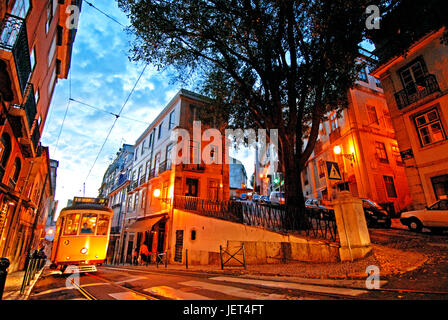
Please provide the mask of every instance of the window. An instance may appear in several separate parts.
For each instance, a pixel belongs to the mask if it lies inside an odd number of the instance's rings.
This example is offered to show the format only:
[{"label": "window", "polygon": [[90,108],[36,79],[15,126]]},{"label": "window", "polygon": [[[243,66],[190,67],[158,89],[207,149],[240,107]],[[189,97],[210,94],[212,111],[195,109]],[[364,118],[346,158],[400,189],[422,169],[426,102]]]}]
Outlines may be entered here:
[{"label": "window", "polygon": [[97,235],[102,236],[107,235],[109,228],[109,217],[106,215],[100,215],[98,221],[97,231]]},{"label": "window", "polygon": [[410,95],[417,93],[417,86],[425,86],[425,81],[426,67],[424,62],[422,58],[419,58],[412,63],[399,71],[400,75],[404,88],[409,96]]},{"label": "window", "polygon": [[155,156],[154,165],[154,175],[157,176],[158,176],[159,171],[160,157],[160,153],[159,153]]},{"label": "window", "polygon": [[141,150],[141,155],[143,155],[145,150],[145,144],[146,140],[143,140]]},{"label": "window", "polygon": [[21,162],[19,158],[16,158],[14,164],[14,168],[12,172],[13,172],[12,179],[15,182],[13,183],[17,183],[20,174],[21,168]]},{"label": "window", "polygon": [[57,25],[57,31],[56,36],[57,42],[57,46],[62,46],[63,36],[63,27],[59,25]]},{"label": "window", "polygon": [[386,150],[384,143],[380,142],[375,142],[376,150],[376,156],[379,161],[383,163],[389,163]]},{"label": "window", "polygon": [[174,129],[175,123],[175,110],[171,112],[169,118],[169,128],[167,129],[171,130],[173,127]]},{"label": "window", "polygon": [[330,127],[331,131],[335,131],[338,127],[338,124],[337,113],[334,113],[330,115]]},{"label": "window", "polygon": [[53,70],[51,78],[49,82],[48,93],[48,94],[51,98],[53,91],[56,81],[56,71],[54,67]]},{"label": "window", "polygon": [[80,236],[82,234],[94,234],[97,222],[97,215],[95,214],[83,214],[81,224]]},{"label": "window", "polygon": [[196,230],[191,230],[191,239],[192,241],[196,240]]},{"label": "window", "polygon": [[392,148],[391,146],[393,156],[395,159],[397,165],[403,166],[404,164],[404,162],[401,156],[400,150],[399,149],[397,145],[392,145]]},{"label": "window", "polygon": [[320,160],[318,164],[319,165],[318,168],[319,174],[319,178],[321,178],[325,177],[325,172],[326,168],[325,163],[323,160]]},{"label": "window", "polygon": [[138,206],[139,197],[139,193],[138,191],[135,195],[134,203],[133,206],[133,210],[135,210]]},{"label": "window", "polygon": [[37,89],[35,93],[35,98],[36,104],[37,104],[40,98],[39,89]]},{"label": "window", "polygon": [[150,177],[149,178],[151,166],[151,161],[147,161],[146,164],[146,168],[145,170],[148,181]]},{"label": "window", "polygon": [[148,148],[151,149],[153,142],[153,133],[151,133],[149,137],[149,139]]},{"label": "window", "polygon": [[138,157],[138,150],[139,148],[138,145],[135,151],[134,161],[136,161]]},{"label": "window", "polygon": [[142,192],[141,207],[143,209],[145,208],[145,204],[146,200],[145,202],[146,197],[146,193],[144,192]]},{"label": "window", "polygon": [[366,106],[367,108],[369,120],[369,125],[376,124],[374,125],[379,125],[379,123],[376,108],[375,106],[368,105]]},{"label": "window", "polygon": [[171,169],[171,164],[172,154],[173,144],[171,144],[167,146],[166,151],[166,169],[169,170]]},{"label": "window", "polygon": [[66,216],[66,221],[64,231],[64,235],[76,235],[78,230],[81,214],[71,214]]},{"label": "window", "polygon": [[438,110],[435,108],[415,117],[414,120],[417,132],[419,136],[420,142],[423,147],[428,145],[442,141],[446,139],[446,135],[443,129],[441,121],[439,115]]},{"label": "window", "polygon": [[308,185],[309,183],[308,177],[307,168],[302,172],[302,179],[304,183],[304,185]]},{"label": "window", "polygon": [[27,15],[30,7],[30,0],[16,0],[15,4],[14,2],[14,7],[11,12],[12,15],[17,16],[21,18],[26,18]]},{"label": "window", "polygon": [[209,164],[219,164],[218,157],[218,146],[214,146],[214,145],[210,147],[210,160]]},{"label": "window", "polygon": [[380,80],[375,78],[375,83],[376,87],[382,89],[382,85]]},{"label": "window", "polygon": [[57,5],[57,1],[55,0],[50,0],[48,1],[47,12],[47,18],[46,29],[46,33],[48,33],[50,29],[51,24],[56,11]]},{"label": "window", "polygon": [[390,112],[388,110],[384,109],[383,111],[384,123],[385,127],[389,129],[393,129],[393,126],[392,121],[390,116]]},{"label": "window", "polygon": [[4,169],[5,169],[9,159],[11,152],[11,141],[10,137],[7,133],[3,133],[3,134],[0,141],[0,170],[0,177],[3,177],[4,173]]},{"label": "window", "polygon": [[218,200],[219,198],[219,184],[217,180],[209,180],[208,183],[208,199],[211,200]]},{"label": "window", "polygon": [[30,57],[31,63],[31,69],[33,72],[36,64],[36,53],[35,46],[32,50]]},{"label": "window", "polygon": [[139,185],[140,183],[140,179],[142,176],[143,166],[140,166],[138,170],[137,181]]},{"label": "window", "polygon": [[368,83],[368,79],[367,75],[366,70],[367,69],[363,68],[362,69],[359,73],[359,80],[364,82]]},{"label": "window", "polygon": [[162,129],[163,122],[159,125],[158,130],[158,141],[161,137]]},{"label": "window", "polygon": [[397,198],[397,195],[394,183],[393,177],[387,176],[383,176],[384,181],[385,183],[387,195],[390,198]]},{"label": "window", "polygon": [[433,187],[436,199],[438,200],[443,199],[448,199],[448,175],[441,175],[443,176],[439,176],[431,178],[431,180]]}]

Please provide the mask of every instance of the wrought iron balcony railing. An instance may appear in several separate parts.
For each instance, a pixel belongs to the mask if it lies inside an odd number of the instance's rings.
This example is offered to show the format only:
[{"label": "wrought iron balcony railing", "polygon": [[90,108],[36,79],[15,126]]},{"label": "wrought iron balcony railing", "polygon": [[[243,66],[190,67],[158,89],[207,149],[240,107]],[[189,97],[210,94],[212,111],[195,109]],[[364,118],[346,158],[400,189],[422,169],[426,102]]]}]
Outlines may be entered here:
[{"label": "wrought iron balcony railing", "polygon": [[205,171],[205,165],[203,164],[182,164],[182,167],[184,171]]},{"label": "wrought iron balcony railing", "polygon": [[33,84],[29,83],[28,82],[24,95],[24,101],[23,105],[14,105],[14,108],[21,109],[25,111],[26,116],[29,130],[31,130],[34,121],[36,116],[37,112],[35,97],[34,88]]},{"label": "wrought iron balcony railing", "polygon": [[15,62],[20,87],[22,94],[24,94],[31,72],[31,62],[29,52],[26,23],[24,19],[10,14],[6,14],[0,25],[0,49],[12,52]]},{"label": "wrought iron balcony railing", "polygon": [[144,175],[140,178],[139,185],[143,185],[146,181],[146,175]]},{"label": "wrought iron balcony railing", "polygon": [[35,152],[38,153],[38,148],[41,135],[40,134],[39,128],[36,126],[34,130],[31,138]]},{"label": "wrought iron balcony railing", "polygon": [[407,88],[396,93],[395,96],[398,108],[400,110],[426,97],[427,96],[440,90],[436,77],[431,73],[424,78],[422,83],[419,84],[415,83],[410,84]]}]

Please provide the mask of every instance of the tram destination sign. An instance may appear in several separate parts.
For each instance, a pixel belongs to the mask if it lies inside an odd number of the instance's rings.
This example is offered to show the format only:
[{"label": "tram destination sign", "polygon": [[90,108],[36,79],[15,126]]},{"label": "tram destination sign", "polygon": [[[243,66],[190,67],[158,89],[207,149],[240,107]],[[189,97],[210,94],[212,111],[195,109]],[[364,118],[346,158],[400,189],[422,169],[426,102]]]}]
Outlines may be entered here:
[{"label": "tram destination sign", "polygon": [[97,204],[105,206],[107,206],[108,202],[109,201],[105,198],[94,198],[78,197],[74,197],[73,202],[74,205],[79,204]]}]

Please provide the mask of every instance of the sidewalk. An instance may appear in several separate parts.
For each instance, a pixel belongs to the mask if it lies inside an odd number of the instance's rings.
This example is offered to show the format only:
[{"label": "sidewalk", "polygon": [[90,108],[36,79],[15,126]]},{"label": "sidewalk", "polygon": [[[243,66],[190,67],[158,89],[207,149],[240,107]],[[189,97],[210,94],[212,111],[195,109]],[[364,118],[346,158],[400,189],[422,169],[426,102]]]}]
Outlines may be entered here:
[{"label": "sidewalk", "polygon": [[27,287],[23,295],[20,294],[21,287],[23,282],[24,274],[25,276],[25,271],[19,271],[11,273],[8,273],[6,280],[3,296],[3,300],[27,300],[32,289],[37,281],[40,277],[45,267],[37,273],[35,277],[30,283]]},{"label": "sidewalk", "polygon": [[293,278],[302,280],[307,279],[334,280],[365,280],[367,276],[366,270],[368,266],[378,266],[380,271],[380,278],[393,276],[405,273],[416,269],[423,265],[429,258],[428,255],[418,252],[391,248],[384,246],[373,244],[373,252],[367,257],[361,260],[352,262],[322,263],[316,263],[293,261],[287,263],[279,264],[248,265],[246,270],[242,267],[224,267],[223,271],[220,265],[189,265],[187,270],[185,265],[173,264],[169,264],[165,270],[165,265],[161,265],[157,268],[155,264],[147,266],[142,266],[120,265],[110,267],[119,267],[146,270],[196,272],[251,277],[279,277],[293,280]]}]

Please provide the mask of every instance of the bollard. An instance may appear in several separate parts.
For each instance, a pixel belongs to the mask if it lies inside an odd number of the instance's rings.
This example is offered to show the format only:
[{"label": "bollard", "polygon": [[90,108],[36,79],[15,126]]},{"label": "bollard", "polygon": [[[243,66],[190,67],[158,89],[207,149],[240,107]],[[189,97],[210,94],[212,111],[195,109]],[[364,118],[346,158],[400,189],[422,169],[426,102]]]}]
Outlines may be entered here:
[{"label": "bollard", "polygon": [[8,259],[4,257],[0,259],[0,300],[2,300],[3,293],[6,281],[7,273],[7,268],[9,267],[10,263]]}]

